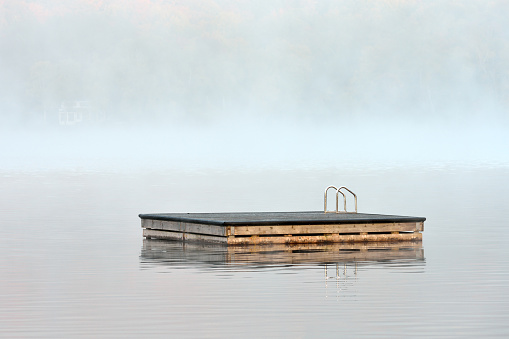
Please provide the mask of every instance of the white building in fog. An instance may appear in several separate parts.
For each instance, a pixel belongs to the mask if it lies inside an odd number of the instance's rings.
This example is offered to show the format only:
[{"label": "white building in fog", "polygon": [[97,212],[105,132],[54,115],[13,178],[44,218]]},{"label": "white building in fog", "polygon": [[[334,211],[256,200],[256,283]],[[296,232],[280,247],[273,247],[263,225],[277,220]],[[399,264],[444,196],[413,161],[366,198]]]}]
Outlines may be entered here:
[{"label": "white building in fog", "polygon": [[60,125],[73,125],[77,124],[95,122],[100,120],[100,116],[97,111],[94,110],[91,105],[89,101],[63,101],[58,111],[58,120]]}]

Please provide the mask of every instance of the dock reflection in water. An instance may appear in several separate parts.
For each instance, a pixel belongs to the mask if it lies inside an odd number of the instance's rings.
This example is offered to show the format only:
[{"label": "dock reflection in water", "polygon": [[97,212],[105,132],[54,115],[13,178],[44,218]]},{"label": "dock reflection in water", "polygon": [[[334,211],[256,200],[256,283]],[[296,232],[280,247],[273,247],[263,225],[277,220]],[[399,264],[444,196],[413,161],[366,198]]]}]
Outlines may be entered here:
[{"label": "dock reflection in water", "polygon": [[425,265],[424,250],[421,242],[407,242],[387,243],[383,242],[363,243],[296,244],[290,245],[281,244],[267,245],[230,246],[222,245],[149,239],[144,239],[140,259],[143,266],[147,268],[154,265],[189,267],[241,269],[261,269],[265,267],[303,265],[324,266],[326,270],[333,264],[335,271],[339,272],[339,266],[345,271],[347,267],[353,267],[375,265],[380,266],[387,265],[391,267],[404,266],[422,267]]}]

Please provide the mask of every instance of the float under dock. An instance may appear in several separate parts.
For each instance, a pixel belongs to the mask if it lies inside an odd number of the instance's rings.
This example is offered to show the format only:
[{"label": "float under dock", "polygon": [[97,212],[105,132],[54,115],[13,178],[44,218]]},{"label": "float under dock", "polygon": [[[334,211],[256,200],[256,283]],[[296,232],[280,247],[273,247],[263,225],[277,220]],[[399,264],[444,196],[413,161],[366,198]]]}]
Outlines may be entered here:
[{"label": "float under dock", "polygon": [[314,212],[263,212],[241,213],[180,213],[140,214],[143,236],[147,238],[222,243],[230,245],[265,244],[292,244],[342,242],[348,243],[359,242],[378,242],[421,241],[425,218],[418,217],[359,213],[325,213],[321,211]]}]

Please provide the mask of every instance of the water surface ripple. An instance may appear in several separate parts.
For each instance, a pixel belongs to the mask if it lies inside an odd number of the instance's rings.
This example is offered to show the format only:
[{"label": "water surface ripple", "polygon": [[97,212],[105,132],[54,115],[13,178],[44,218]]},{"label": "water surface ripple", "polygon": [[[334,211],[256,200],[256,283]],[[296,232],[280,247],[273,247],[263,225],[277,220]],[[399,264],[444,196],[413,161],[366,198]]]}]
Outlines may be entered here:
[{"label": "water surface ripple", "polygon": [[[505,337],[509,336],[509,178],[509,169],[502,167],[476,167],[472,168],[408,168],[354,171],[333,169],[286,171],[273,170],[129,173],[79,172],[18,172],[0,173],[1,240],[0,247],[0,337],[150,337],[209,338],[242,337],[297,338],[353,336],[380,337]],[[323,188],[333,183],[350,186],[359,196],[359,210],[363,212],[426,216],[424,242],[411,245],[387,244],[379,247],[342,245],[230,247],[142,239],[138,213],[167,212],[292,211],[321,209]]]}]

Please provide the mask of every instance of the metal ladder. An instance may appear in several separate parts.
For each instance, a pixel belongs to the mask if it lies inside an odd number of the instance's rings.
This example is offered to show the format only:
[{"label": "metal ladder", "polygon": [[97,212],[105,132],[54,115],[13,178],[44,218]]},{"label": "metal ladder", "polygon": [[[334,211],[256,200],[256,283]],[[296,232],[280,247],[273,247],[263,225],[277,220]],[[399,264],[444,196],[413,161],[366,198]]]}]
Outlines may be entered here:
[{"label": "metal ladder", "polygon": [[[324,213],[357,213],[357,198],[356,194],[346,187],[342,186],[338,188],[332,185],[330,185],[325,189],[324,196]],[[336,207],[335,211],[328,211],[327,208],[327,194],[329,189],[331,189],[332,188],[336,190]],[[342,190],[345,190],[352,194],[354,198],[355,204],[355,212],[347,212],[347,204],[346,197]],[[339,194],[343,195],[344,209],[341,211],[339,211]]]}]

